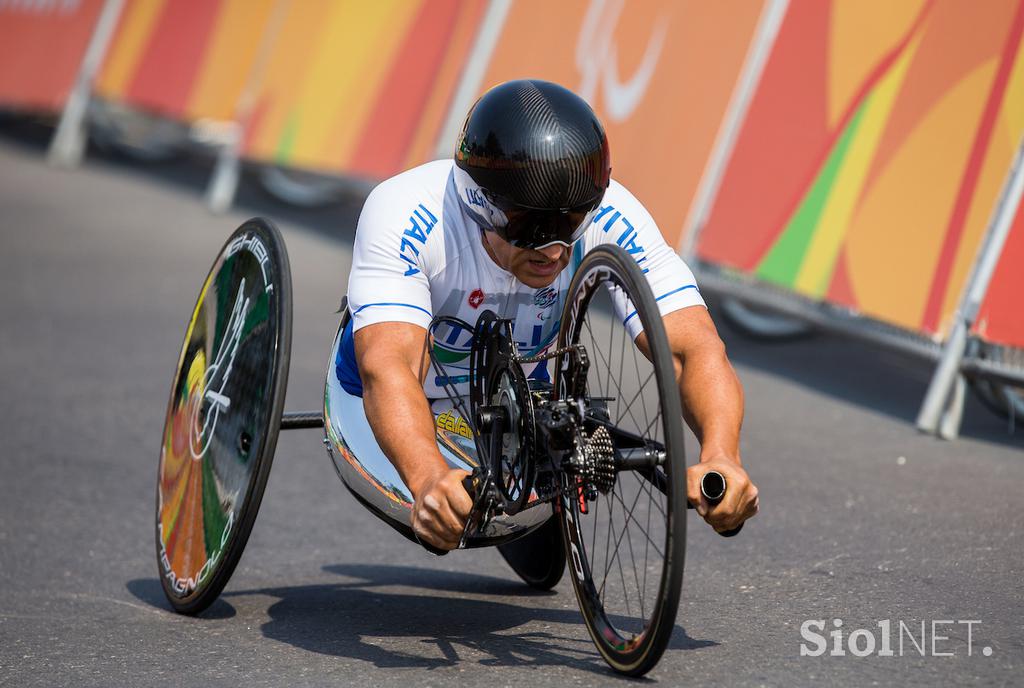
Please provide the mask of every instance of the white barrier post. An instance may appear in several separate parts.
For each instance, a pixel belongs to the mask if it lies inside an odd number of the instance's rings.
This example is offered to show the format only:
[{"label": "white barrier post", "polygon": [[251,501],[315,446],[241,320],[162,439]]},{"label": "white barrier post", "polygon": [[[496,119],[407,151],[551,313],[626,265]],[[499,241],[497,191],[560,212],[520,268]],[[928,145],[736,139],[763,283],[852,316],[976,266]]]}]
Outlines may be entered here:
[{"label": "white barrier post", "polygon": [[212,212],[220,214],[228,211],[232,206],[239,182],[241,169],[240,153],[243,130],[238,121],[216,121],[202,120],[193,125],[193,138],[217,149],[217,157],[215,167],[205,193],[205,199],[208,207]]},{"label": "white barrier post", "polygon": [[53,165],[63,167],[75,167],[79,165],[83,156],[87,139],[86,126],[86,117],[94,79],[112,37],[124,3],[124,0],[106,0],[100,14],[77,75],[75,83],[65,105],[54,136],[49,147],[47,159]]},{"label": "white barrier post", "polygon": [[945,344],[939,364],[934,373],[915,424],[921,431],[938,434],[945,439],[953,439],[958,435],[963,403],[963,382],[960,369],[970,330],[978,314],[1019,205],[1024,187],[1024,137],[1022,137],[1005,183],[990,220],[988,228],[956,315],[954,326]]},{"label": "white barrier post", "polygon": [[285,19],[291,0],[278,0],[269,17],[255,59],[235,108],[235,119],[230,122],[198,122],[195,126],[197,137],[216,147],[218,151],[216,166],[207,187],[205,197],[209,209],[215,213],[225,213],[233,204],[240,178],[241,168],[241,148],[258,92],[264,76],[271,53]]},{"label": "white barrier post", "polygon": [[750,102],[763,73],[764,67],[773,47],[788,6],[788,0],[766,0],[742,70],[732,95],[692,205],[684,226],[680,244],[680,255],[691,265],[699,235],[715,202],[726,168],[735,146],[739,131],[746,117]]}]

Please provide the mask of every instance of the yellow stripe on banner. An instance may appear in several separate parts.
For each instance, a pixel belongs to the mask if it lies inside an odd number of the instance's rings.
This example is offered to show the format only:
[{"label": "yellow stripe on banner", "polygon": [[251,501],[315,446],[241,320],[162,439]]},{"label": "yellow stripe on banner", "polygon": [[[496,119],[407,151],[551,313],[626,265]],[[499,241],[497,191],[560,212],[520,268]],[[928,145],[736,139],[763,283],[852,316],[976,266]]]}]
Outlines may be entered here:
[{"label": "yellow stripe on banner", "polygon": [[242,90],[247,82],[264,35],[270,14],[277,0],[223,0],[195,85],[190,95],[186,111],[190,118],[208,117],[225,120],[232,119]]},{"label": "yellow stripe on banner", "polygon": [[339,168],[349,160],[395,54],[421,4],[404,0],[385,0],[369,4],[359,0],[345,0],[331,4],[332,11],[322,19],[327,27],[311,64],[297,106],[300,119],[289,162],[323,168]]},{"label": "yellow stripe on banner", "polygon": [[135,0],[126,4],[121,20],[121,24],[113,42],[108,51],[107,57],[96,81],[94,89],[97,94],[110,98],[123,97],[136,70],[143,52],[149,42],[152,32],[165,4],[165,0]]},{"label": "yellow stripe on banner", "polygon": [[1019,146],[1021,130],[1024,126],[1024,44],[1018,46],[1016,60],[1010,76],[1004,100],[1002,117],[1009,124],[1008,139],[1004,139],[1004,144],[1014,151]]},{"label": "yellow stripe on banner", "polygon": [[275,160],[283,137],[289,125],[295,102],[299,96],[307,74],[307,66],[324,30],[321,19],[327,11],[328,3],[324,1],[304,0],[298,2],[290,2],[280,32],[275,39],[264,77],[261,82],[256,102],[256,120],[252,122],[251,138],[247,142],[243,153],[248,157],[264,160]]},{"label": "yellow stripe on banner", "polygon": [[834,268],[835,263],[864,185],[869,168],[912,59],[920,43],[920,35],[911,41],[904,52],[871,93],[859,126],[833,183],[832,188],[794,284],[796,291],[815,297],[825,296]]}]

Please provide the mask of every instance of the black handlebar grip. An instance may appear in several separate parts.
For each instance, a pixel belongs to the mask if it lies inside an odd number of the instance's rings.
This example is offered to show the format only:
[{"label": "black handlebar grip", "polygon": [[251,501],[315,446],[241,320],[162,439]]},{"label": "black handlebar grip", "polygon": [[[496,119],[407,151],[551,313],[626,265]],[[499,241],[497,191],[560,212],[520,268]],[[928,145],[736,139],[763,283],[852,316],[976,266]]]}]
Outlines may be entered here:
[{"label": "black handlebar grip", "polygon": [[[706,473],[702,476],[700,486],[703,497],[712,505],[718,504],[726,494],[727,484],[725,477],[717,471],[711,470]],[[737,528],[719,533],[722,537],[732,537],[738,534],[743,528],[742,522]],[[688,508],[695,508],[694,505],[688,504]]]}]

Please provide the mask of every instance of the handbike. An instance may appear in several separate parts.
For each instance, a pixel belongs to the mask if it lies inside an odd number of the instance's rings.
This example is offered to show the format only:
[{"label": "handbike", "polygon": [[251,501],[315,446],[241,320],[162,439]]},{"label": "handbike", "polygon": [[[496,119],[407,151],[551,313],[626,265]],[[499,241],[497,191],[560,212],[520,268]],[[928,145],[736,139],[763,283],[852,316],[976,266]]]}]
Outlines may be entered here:
[{"label": "handbike", "polygon": [[[468,401],[449,384],[450,409],[437,430],[438,445],[448,464],[471,473],[465,484],[474,504],[459,547],[499,546],[528,534],[553,518],[558,521],[573,586],[589,632],[604,659],[616,672],[639,677],[657,664],[671,636],[679,602],[685,550],[686,489],[682,411],[669,347],[656,302],[638,266],[623,250],[612,245],[590,251],[576,270],[563,307],[555,348],[533,357],[519,355],[511,322],[485,310],[475,324],[447,322],[472,330]],[[313,412],[283,413],[291,337],[291,285],[288,259],[280,234],[269,221],[257,218],[244,223],[226,242],[202,287],[181,350],[165,422],[157,489],[156,542],[161,584],[173,609],[184,614],[198,614],[217,598],[235,569],[254,523],[270,469],[279,430],[320,427],[336,472],[353,495],[369,510],[412,541],[411,494],[372,436],[359,398],[345,391],[336,369],[349,318],[345,306],[327,367],[323,409]],[[701,486],[710,502],[721,498],[727,488],[721,475],[710,471]],[[646,339],[646,353],[641,353],[623,323],[637,317]],[[449,380],[444,362],[430,353],[439,380]],[[527,377],[524,366],[537,364],[554,374]],[[430,330],[451,319],[436,318]]]}]

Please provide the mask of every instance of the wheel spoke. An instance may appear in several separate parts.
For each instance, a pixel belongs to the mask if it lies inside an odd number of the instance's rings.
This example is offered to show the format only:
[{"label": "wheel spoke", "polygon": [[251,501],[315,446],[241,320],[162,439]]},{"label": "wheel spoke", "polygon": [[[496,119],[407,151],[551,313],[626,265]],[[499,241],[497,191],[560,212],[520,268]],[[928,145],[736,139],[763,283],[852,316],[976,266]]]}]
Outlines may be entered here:
[{"label": "wheel spoke", "polygon": [[[609,383],[613,382],[611,375],[612,364],[609,358],[605,358],[599,349],[597,349],[598,356],[601,358],[601,362],[609,371],[608,379]],[[639,430],[642,424],[637,420],[629,405],[625,410],[629,415],[638,430]],[[616,399],[621,400],[624,395],[621,386],[614,380],[617,392]],[[606,391],[610,392],[610,383],[605,389],[600,391]],[[588,321],[584,321],[589,332],[590,327]],[[621,407],[621,401],[616,401],[616,406]],[[591,332],[591,340],[594,341],[593,335]],[[608,396],[606,393],[600,396]],[[600,381],[600,376],[598,375],[598,381]]]},{"label": "wheel spoke", "polygon": [[[648,376],[640,386],[637,393],[640,397],[644,413],[644,417],[648,417],[648,413],[645,396],[641,395],[650,379],[652,379],[654,375],[653,366]],[[634,349],[633,355],[634,367],[637,379],[641,379],[641,374],[638,355],[637,357],[636,352]]]},{"label": "wheel spoke", "polygon": [[[639,398],[640,398],[644,407],[644,417],[647,418],[646,405],[644,401],[643,392],[646,386],[654,376],[654,371],[652,370],[641,384],[637,392],[626,405],[627,408],[631,408],[634,402]],[[638,380],[639,378],[639,371],[638,373]],[[639,430],[639,423],[638,428]]]},{"label": "wheel spoke", "polygon": [[[644,610],[644,602],[643,593],[640,584],[639,576],[636,570],[636,557],[633,549],[632,538],[627,524],[624,528],[626,529],[627,543],[630,554],[631,561],[633,565],[633,572],[637,587],[639,599],[641,618],[646,619],[646,616]],[[632,514],[629,514],[630,519],[636,521],[632,518]]]},{"label": "wheel spoke", "polygon": [[[651,336],[647,355],[638,349],[623,318],[635,312],[639,318],[636,323],[654,324],[659,315],[655,300],[629,257],[613,247],[594,249],[598,255],[584,257],[576,292],[568,297],[570,304],[585,298],[587,305],[566,324],[569,329],[559,340],[585,347],[591,362],[587,377],[585,417],[588,429],[602,425],[611,433],[615,451],[638,457],[647,451],[666,452],[667,463],[618,471],[609,491],[602,487],[596,498],[582,505],[587,513],[580,513],[582,495],[576,482],[571,485],[572,493],[563,498],[568,508],[565,525],[573,529],[570,537],[584,559],[585,579],[576,581],[578,597],[595,642],[614,669],[639,676],[657,661],[670,638],[678,599],[685,531],[679,525],[677,509],[686,504],[680,496],[682,468],[683,428],[671,366],[663,365],[672,355],[663,337]],[[676,561],[666,559],[670,552]]]},{"label": "wheel spoke", "polygon": [[[657,545],[647,532],[644,532],[645,538],[660,556],[664,556],[663,552],[659,549]],[[619,495],[613,493],[616,498],[617,498],[624,509],[626,508],[625,503]],[[639,527],[639,522],[634,519],[631,513],[627,514],[627,519],[636,523]]]},{"label": "wheel spoke", "polygon": [[[634,499],[632,506],[627,506],[620,496],[612,489],[611,495],[618,499],[623,508],[626,512],[626,516],[627,520],[632,520],[631,512],[635,507],[640,495],[639,491]],[[625,529],[622,534],[621,532],[615,542],[614,553],[617,556],[620,544],[625,533]],[[609,527],[609,538],[611,531],[615,528],[611,524]],[[605,578],[610,569],[610,565],[605,571]],[[649,535],[645,534],[645,536],[649,539]],[[612,523],[610,519],[610,524]]]}]

